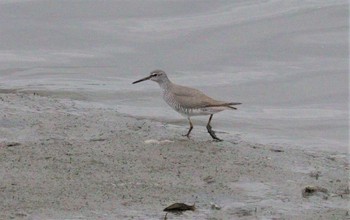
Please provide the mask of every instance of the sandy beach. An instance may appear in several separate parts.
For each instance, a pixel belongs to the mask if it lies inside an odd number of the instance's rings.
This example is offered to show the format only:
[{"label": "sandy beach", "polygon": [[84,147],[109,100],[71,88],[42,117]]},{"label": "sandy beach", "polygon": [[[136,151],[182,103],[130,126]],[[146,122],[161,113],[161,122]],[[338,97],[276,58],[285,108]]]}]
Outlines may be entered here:
[{"label": "sandy beach", "polygon": [[[86,103],[3,89],[0,94],[0,131],[1,135],[0,148],[0,219],[164,219],[165,215],[164,208],[176,202],[180,202],[196,206],[196,210],[176,214],[168,213],[167,219],[349,219],[348,207],[349,197],[348,177],[349,169],[347,154],[292,148],[281,145],[264,145],[257,143],[249,143],[237,136],[225,136],[224,142],[213,142],[205,131],[198,128],[190,140],[181,136],[188,128],[183,126],[172,126],[162,123],[128,117],[119,113],[114,109],[92,108]],[[326,188],[327,192],[320,192],[304,197],[302,193],[303,189],[309,186]]]}]

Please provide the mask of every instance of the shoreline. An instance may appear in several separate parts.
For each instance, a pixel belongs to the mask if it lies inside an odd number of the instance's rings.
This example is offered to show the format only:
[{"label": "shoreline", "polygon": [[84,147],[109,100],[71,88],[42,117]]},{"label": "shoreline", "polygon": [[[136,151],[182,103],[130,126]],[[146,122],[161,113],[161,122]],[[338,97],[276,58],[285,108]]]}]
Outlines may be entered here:
[{"label": "shoreline", "polygon": [[[175,130],[179,128],[186,130],[188,121],[182,117],[176,117],[168,118],[163,115],[161,116],[150,116],[140,115],[136,116],[131,113],[126,113],[124,108],[122,112],[119,111],[121,107],[125,108],[125,106],[115,103],[111,105],[104,102],[98,102],[97,100],[89,98],[92,94],[88,93],[66,90],[68,91],[50,90],[36,89],[14,88],[5,88],[0,90],[0,94],[12,94],[12,93],[28,95],[35,95],[41,97],[46,97],[64,100],[69,100],[81,104],[83,108],[93,105],[95,109],[115,110],[121,117],[128,117],[139,120],[147,120],[151,122],[165,124],[169,126],[173,126]],[[229,138],[229,139],[233,136],[239,139],[243,139],[247,142],[252,143],[259,143],[267,145],[277,145],[289,148],[295,148],[297,149],[302,148],[306,150],[317,151],[319,150],[331,153],[348,153],[350,148],[348,148],[337,141],[330,141],[321,145],[319,139],[316,144],[311,140],[298,139],[293,142],[290,138],[283,136],[278,136],[274,137],[270,135],[266,135],[265,133],[258,133],[255,131],[250,133],[245,130],[230,132],[228,126],[222,124],[223,117],[217,119],[221,119],[221,123],[215,126],[217,120],[213,121],[216,132]],[[203,117],[193,117],[192,121],[193,121],[195,127],[193,132],[197,132],[202,135],[207,133],[205,126],[206,126],[207,118]],[[174,112],[166,106],[168,111],[174,114],[179,114]],[[237,127],[240,126],[239,121]],[[326,147],[328,146],[334,146],[332,147]]]},{"label": "shoreline", "polygon": [[[119,114],[115,109],[92,108],[72,100],[13,92],[0,93],[1,110],[0,127],[0,165],[1,169],[0,196],[5,199],[0,202],[1,218],[24,219],[65,219],[69,218],[86,219],[163,219],[165,215],[164,208],[176,202],[196,205],[196,211],[186,211],[181,215],[168,214],[168,219],[240,219],[263,218],[312,219],[349,218],[347,211],[349,199],[348,177],[349,169],[348,154],[292,148],[276,145],[267,145],[245,141],[238,136],[227,139],[223,142],[213,142],[205,132],[196,132],[189,141],[181,136],[184,129],[158,122],[127,117]],[[327,189],[329,193],[319,193],[306,198],[302,197],[302,190],[308,186],[319,186]]]}]

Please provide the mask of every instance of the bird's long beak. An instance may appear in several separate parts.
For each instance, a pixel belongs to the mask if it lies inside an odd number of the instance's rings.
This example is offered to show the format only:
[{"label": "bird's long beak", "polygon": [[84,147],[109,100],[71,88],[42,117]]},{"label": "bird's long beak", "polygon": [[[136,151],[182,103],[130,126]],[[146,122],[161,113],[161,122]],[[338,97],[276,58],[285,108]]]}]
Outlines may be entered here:
[{"label": "bird's long beak", "polygon": [[148,77],[143,78],[132,83],[133,84],[135,84],[143,81],[148,80],[152,77],[150,76],[146,76]]}]

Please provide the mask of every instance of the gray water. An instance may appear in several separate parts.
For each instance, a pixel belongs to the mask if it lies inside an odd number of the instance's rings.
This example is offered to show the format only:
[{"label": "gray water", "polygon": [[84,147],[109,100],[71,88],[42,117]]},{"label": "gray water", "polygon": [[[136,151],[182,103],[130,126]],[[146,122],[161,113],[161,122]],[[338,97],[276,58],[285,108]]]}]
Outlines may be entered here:
[{"label": "gray water", "polygon": [[[216,1],[178,0],[172,1],[146,0],[113,1],[75,0],[46,1],[34,0],[0,0],[0,88],[13,88],[23,90],[44,91],[48,94],[90,102],[94,106],[112,108],[135,117],[144,117],[179,125],[186,131],[188,123],[162,101],[158,86],[153,82],[131,85],[132,81],[148,75],[153,69],[164,69],[168,74],[170,79],[176,83],[198,88],[214,98],[244,103],[238,110],[222,112],[214,117],[213,124],[214,129],[227,133],[221,135],[238,137],[244,140],[308,148],[344,152],[348,150],[348,102],[349,39],[348,32],[348,1],[344,0],[239,0]],[[204,125],[208,118],[198,117],[194,124]],[[197,127],[195,132],[205,132],[205,128]]]}]

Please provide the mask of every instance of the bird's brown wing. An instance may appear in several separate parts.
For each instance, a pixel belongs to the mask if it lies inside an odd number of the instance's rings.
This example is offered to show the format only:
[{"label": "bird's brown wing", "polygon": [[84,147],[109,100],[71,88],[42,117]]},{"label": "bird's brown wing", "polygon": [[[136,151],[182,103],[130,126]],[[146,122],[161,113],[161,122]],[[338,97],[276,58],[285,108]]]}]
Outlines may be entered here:
[{"label": "bird's brown wing", "polygon": [[226,102],[215,100],[209,97],[200,91],[196,89],[191,88],[174,84],[172,88],[173,95],[176,102],[181,103],[181,105],[185,108],[202,108],[211,106],[217,106],[225,104]]}]

